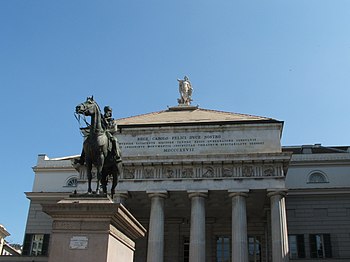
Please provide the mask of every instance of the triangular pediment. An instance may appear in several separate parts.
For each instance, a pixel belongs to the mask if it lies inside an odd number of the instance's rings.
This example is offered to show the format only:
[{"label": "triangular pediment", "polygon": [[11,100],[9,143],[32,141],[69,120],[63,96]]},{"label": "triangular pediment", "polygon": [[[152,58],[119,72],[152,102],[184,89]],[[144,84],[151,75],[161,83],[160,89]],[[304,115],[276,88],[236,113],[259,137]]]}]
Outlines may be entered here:
[{"label": "triangular pediment", "polygon": [[220,123],[234,123],[271,122],[281,122],[274,119],[265,117],[251,115],[247,114],[243,114],[219,111],[215,110],[204,109],[192,106],[184,107],[173,107],[166,110],[144,114],[115,120],[119,126],[140,125],[161,125],[184,124],[202,124],[209,123],[207,124]]}]

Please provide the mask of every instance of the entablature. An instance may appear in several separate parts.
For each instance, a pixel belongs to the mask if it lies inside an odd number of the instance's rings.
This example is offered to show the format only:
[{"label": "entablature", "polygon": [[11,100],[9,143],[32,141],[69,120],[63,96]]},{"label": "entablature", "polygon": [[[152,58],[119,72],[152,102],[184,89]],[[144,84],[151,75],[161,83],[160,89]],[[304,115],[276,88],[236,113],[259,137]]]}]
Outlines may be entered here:
[{"label": "entablature", "polygon": [[192,156],[189,158],[185,156],[168,157],[164,156],[144,157],[129,157],[123,160],[123,173],[120,178],[121,180],[165,180],[188,179],[212,179],[235,178],[248,178],[281,177],[285,177],[291,156],[290,153],[261,153],[259,154],[240,154],[202,155]]}]

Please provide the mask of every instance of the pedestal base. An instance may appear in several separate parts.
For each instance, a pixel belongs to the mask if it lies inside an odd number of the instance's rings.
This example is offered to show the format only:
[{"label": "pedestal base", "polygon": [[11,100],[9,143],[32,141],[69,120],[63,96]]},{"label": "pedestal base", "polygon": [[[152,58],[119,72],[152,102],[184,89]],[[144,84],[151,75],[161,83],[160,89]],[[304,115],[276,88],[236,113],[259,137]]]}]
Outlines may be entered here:
[{"label": "pedestal base", "polygon": [[97,262],[103,261],[110,262],[132,262],[134,255],[136,239],[144,236],[146,231],[142,226],[128,211],[123,205],[114,203],[108,197],[92,198],[85,197],[72,197],[62,200],[56,204],[51,204],[43,205],[43,210],[53,218],[53,226],[49,250],[49,262],[78,262],[76,261]]}]

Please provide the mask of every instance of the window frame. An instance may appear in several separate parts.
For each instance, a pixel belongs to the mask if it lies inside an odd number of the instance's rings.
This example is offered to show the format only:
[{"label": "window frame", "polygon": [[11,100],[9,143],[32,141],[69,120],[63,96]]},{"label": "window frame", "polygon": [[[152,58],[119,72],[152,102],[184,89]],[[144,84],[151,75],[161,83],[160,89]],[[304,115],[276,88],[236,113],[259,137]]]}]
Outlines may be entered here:
[{"label": "window frame", "polygon": [[[311,234],[309,235],[310,247],[310,257],[313,258],[332,258],[332,254],[331,235],[328,233],[320,233],[316,234]],[[317,247],[321,244],[321,250]],[[321,251],[322,253],[319,252]]]},{"label": "window frame", "polygon": [[[262,237],[257,235],[248,235],[247,239],[248,241],[248,258],[249,262],[261,262],[262,260],[262,241]],[[253,239],[253,254],[251,254],[250,250],[251,244],[250,239]],[[257,247],[258,244],[258,249]],[[252,255],[252,259],[251,257]]]},{"label": "window frame", "polygon": [[[329,181],[327,175],[323,172],[319,170],[314,170],[308,174],[307,183],[310,184],[318,184],[329,183]],[[320,178],[321,176],[323,181],[313,181],[313,177],[317,176],[316,175],[320,176]]]},{"label": "window frame", "polygon": [[188,236],[184,236],[183,239],[183,262],[189,262],[189,258],[190,242],[190,238]]},{"label": "window frame", "polygon": [[[291,260],[296,259],[301,259],[306,257],[305,248],[305,238],[303,234],[290,234],[288,235],[289,253],[289,257]],[[291,252],[291,243],[292,243],[291,239],[292,237],[296,237],[295,238],[296,256],[293,256]]]},{"label": "window frame", "polygon": [[[22,254],[24,255],[31,256],[48,256],[49,243],[50,239],[50,234],[41,233],[37,233],[35,234],[25,234],[25,236],[23,246],[23,250]],[[41,245],[40,252],[37,251],[33,253],[33,248],[35,244],[39,244]],[[41,241],[35,241],[35,238],[38,236],[43,236]]]},{"label": "window frame", "polygon": [[[67,187],[76,188],[78,184],[78,177],[76,176],[72,176],[66,179],[65,186],[63,187]],[[70,186],[71,181],[72,181],[75,180],[75,184],[71,185]]]},{"label": "window frame", "polygon": [[[231,236],[227,235],[218,235],[216,236],[215,247],[215,261],[218,262],[231,262],[232,251],[231,248],[232,244],[231,240]],[[220,243],[220,256],[218,256],[219,248],[218,248]],[[229,256],[227,257],[226,258],[226,253]]]}]

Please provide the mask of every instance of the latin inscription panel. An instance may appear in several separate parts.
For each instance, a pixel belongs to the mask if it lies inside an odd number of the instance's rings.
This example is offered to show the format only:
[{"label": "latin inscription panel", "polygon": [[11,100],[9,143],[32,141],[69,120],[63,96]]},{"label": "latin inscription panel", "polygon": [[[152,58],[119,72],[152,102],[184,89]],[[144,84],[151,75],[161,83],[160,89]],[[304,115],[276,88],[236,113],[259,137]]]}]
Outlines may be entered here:
[{"label": "latin inscription panel", "polygon": [[130,134],[124,133],[117,136],[123,156],[174,155],[190,154],[233,153],[260,153],[281,152],[279,130],[270,130],[238,130],[218,132],[186,132],[162,133],[158,132],[148,133]]}]

